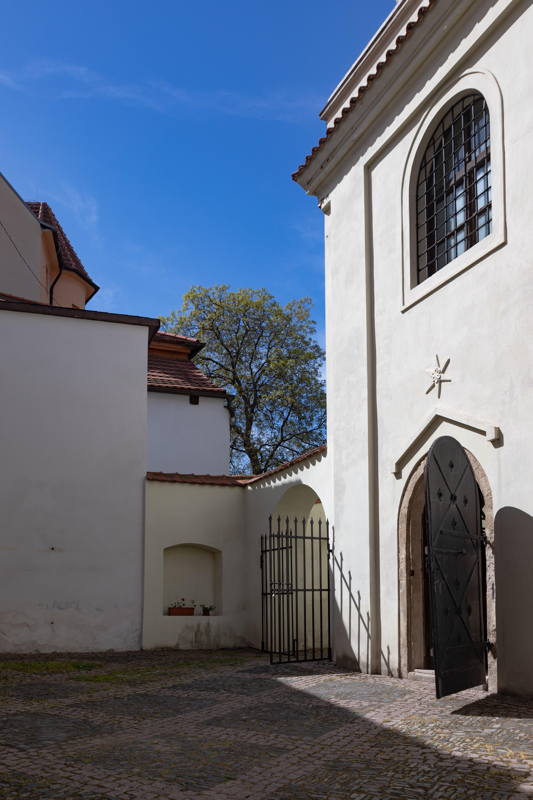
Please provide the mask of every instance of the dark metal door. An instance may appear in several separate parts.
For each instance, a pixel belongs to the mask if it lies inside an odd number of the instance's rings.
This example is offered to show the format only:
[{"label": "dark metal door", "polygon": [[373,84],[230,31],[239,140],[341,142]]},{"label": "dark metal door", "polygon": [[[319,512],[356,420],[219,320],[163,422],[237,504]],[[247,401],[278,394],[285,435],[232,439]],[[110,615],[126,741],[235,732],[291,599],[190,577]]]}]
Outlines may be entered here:
[{"label": "dark metal door", "polygon": [[435,441],[430,450],[425,470],[426,488],[426,510],[431,623],[437,694],[439,698],[486,682],[486,668],[484,620],[482,521],[478,487],[464,448],[453,437],[441,437]]},{"label": "dark metal door", "polygon": [[331,660],[330,618],[329,524],[320,520],[282,520],[278,517],[275,527],[269,517],[269,533],[261,537],[262,620],[262,650],[269,653],[271,663],[325,660]]}]

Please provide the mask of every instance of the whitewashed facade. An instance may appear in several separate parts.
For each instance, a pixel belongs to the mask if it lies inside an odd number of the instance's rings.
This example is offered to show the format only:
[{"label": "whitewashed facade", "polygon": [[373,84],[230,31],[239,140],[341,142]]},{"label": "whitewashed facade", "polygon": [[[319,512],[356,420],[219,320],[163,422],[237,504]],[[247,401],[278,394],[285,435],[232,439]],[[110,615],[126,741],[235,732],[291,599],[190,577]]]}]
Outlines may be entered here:
[{"label": "whitewashed facade", "polygon": [[[533,511],[530,421],[533,417],[531,225],[533,78],[527,48],[533,37],[533,7],[523,0],[402,0],[335,90],[321,114],[329,132],[294,176],[325,212],[328,446],[271,473],[249,480],[227,478],[229,429],[226,398],[183,377],[190,355],[161,335],[147,401],[146,348],[158,322],[110,319],[84,311],[52,314],[5,306],[0,315],[8,413],[3,418],[3,507],[10,515],[1,540],[4,548],[0,642],[2,650],[166,647],[262,646],[260,536],[268,531],[268,515],[329,520],[331,541],[331,628],[334,659],[352,668],[404,677],[421,666],[427,644],[419,636],[425,609],[420,581],[425,460],[432,442],[443,435],[453,436],[466,450],[485,505],[486,592],[489,686],[507,691],[533,695],[533,641],[526,631],[533,609]],[[418,192],[421,165],[436,129],[455,104],[473,96],[485,103],[491,128],[481,158],[485,182],[472,203],[488,197],[488,159],[490,155],[490,228],[438,267],[421,273]],[[167,606],[184,596],[215,607],[212,617],[171,617]],[[7,365],[12,352],[27,369],[19,381]],[[76,384],[63,378],[78,352],[86,368],[76,365]],[[5,266],[10,293],[25,296]],[[38,231],[30,217],[20,216],[21,230]],[[447,185],[457,205],[459,174]],[[36,242],[32,258],[39,263],[42,243]],[[469,215],[481,226],[479,206]],[[32,358],[42,366],[41,372],[31,370]],[[73,327],[73,335],[60,336],[65,326]],[[462,209],[454,205],[455,229]]]},{"label": "whitewashed facade", "polygon": [[148,471],[154,471],[217,475],[229,473],[229,449],[230,439],[229,416],[227,402],[224,397],[210,396],[199,397],[197,402],[190,403],[190,394],[178,394],[148,392]]},{"label": "whitewashed facade", "polygon": [[149,337],[158,326],[154,320],[4,301],[0,303],[0,504],[3,512],[0,536],[0,652],[136,649],[141,645],[144,514],[143,489],[146,466],[146,353]]},{"label": "whitewashed facade", "polygon": [[[531,322],[533,275],[531,268],[531,230],[533,162],[531,155],[533,72],[527,50],[533,37],[533,7],[519,0],[459,0],[455,2],[402,0],[332,95],[322,114],[330,133],[295,176],[304,189],[316,197],[325,215],[327,322],[328,448],[337,541],[371,622],[372,671],[406,675],[410,668],[406,595],[410,576],[406,574],[406,532],[420,470],[433,439],[448,433],[468,450],[485,497],[489,546],[487,561],[489,639],[496,645],[497,661],[489,666],[500,689],[533,694],[533,639],[525,632],[533,610],[533,588],[529,576],[533,555],[532,442],[530,421],[533,416]],[[434,129],[455,102],[475,92],[485,99],[490,117],[490,156],[492,164],[492,226],[489,234],[426,279],[417,281],[415,193],[421,161]],[[428,393],[437,356],[442,367],[449,361],[441,384]],[[343,642],[344,655],[358,661],[354,640]]]}]

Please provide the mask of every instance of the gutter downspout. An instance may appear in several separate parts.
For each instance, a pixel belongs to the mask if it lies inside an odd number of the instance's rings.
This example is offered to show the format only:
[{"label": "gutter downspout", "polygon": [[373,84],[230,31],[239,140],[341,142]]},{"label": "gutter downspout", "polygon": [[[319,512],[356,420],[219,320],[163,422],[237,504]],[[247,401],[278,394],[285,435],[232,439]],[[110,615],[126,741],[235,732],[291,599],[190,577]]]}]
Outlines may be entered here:
[{"label": "gutter downspout", "polygon": [[60,258],[58,258],[59,271],[58,274],[50,286],[49,293],[49,304],[53,306],[53,291],[56,284],[63,273],[63,269],[62,267]]},{"label": "gutter downspout", "polygon": [[62,275],[64,270],[64,266],[62,260],[56,229],[51,225],[41,220],[38,220],[42,228],[46,230],[51,231],[53,236],[59,270],[58,274],[50,286],[49,291],[49,305],[53,305],[53,291],[55,286]]}]

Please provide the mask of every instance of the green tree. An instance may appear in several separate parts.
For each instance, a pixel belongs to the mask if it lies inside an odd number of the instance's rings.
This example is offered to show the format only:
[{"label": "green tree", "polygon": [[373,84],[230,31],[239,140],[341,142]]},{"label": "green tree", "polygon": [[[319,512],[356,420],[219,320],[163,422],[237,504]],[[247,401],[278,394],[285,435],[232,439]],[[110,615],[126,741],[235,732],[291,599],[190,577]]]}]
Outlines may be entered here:
[{"label": "green tree", "polygon": [[226,284],[210,287],[194,286],[184,295],[182,308],[162,320],[164,330],[196,337],[207,344],[194,361],[214,382],[231,393],[231,464],[233,473],[251,472],[258,474],[269,470],[313,447],[322,444],[325,438],[326,409],[325,390],[322,375],[324,352],[315,340],[316,325],[310,316],[312,301],[308,298],[294,300],[283,306],[265,289],[242,289],[232,292]]}]

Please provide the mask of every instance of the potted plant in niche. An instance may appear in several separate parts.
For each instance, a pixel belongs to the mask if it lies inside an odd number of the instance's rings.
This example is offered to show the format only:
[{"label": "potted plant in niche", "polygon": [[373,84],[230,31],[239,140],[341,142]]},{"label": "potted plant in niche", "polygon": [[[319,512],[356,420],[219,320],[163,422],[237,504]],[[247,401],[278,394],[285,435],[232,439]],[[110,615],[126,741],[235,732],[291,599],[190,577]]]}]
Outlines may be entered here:
[{"label": "potted plant in niche", "polygon": [[168,610],[168,616],[193,616],[195,609],[195,605],[194,601],[188,601],[184,598],[183,598],[169,605]]},{"label": "potted plant in niche", "polygon": [[202,615],[205,616],[210,616],[212,611],[215,610],[215,606],[211,605],[203,605],[203,603],[201,607],[202,609]]}]

